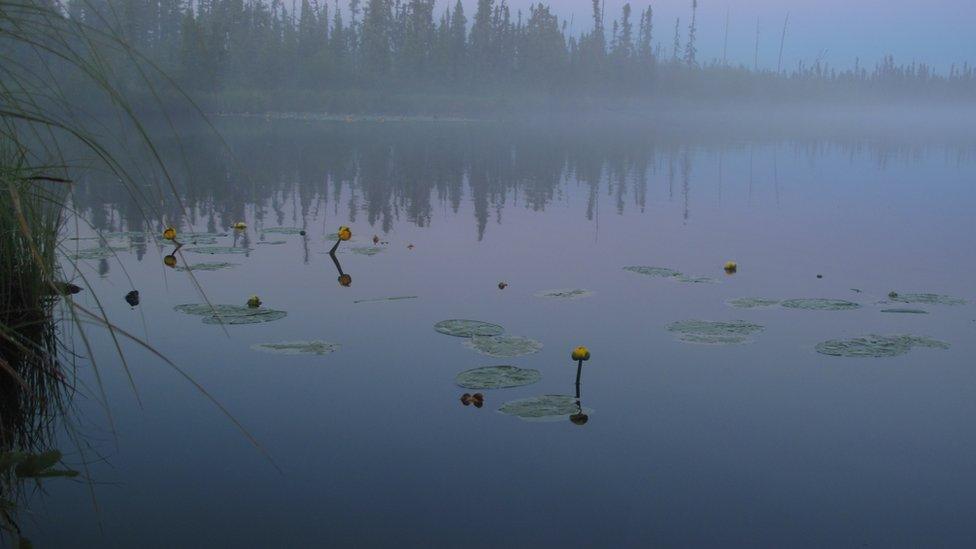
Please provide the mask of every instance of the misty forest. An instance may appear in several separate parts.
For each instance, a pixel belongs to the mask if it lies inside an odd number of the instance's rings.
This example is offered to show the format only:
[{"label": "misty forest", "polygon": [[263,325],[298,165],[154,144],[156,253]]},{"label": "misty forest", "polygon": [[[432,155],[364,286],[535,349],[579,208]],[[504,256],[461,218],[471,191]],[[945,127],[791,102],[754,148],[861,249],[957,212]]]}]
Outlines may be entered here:
[{"label": "misty forest", "polygon": [[839,0],[166,0],[0,0],[0,547],[970,547],[976,535],[975,435],[976,357],[976,44],[972,0],[857,2]]}]

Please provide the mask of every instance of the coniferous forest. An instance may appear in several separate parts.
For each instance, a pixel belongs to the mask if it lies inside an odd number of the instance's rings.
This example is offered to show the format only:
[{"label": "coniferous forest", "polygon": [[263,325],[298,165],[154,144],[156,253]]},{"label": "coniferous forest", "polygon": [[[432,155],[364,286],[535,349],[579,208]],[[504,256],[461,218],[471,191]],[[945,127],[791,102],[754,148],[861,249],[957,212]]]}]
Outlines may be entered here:
[{"label": "coniferous forest", "polygon": [[198,0],[68,0],[66,16],[83,24],[115,33],[174,79],[180,87],[211,108],[233,110],[288,108],[401,110],[415,107],[450,111],[473,107],[512,107],[513,102],[564,100],[576,105],[590,101],[666,101],[687,99],[721,101],[813,101],[826,98],[858,101],[935,99],[969,101],[976,98],[976,71],[967,64],[939,72],[924,63],[900,64],[890,56],[869,64],[860,60],[850,67],[833,67],[819,60],[788,67],[782,65],[782,41],[776,70],[702,57],[698,47],[698,0],[689,1],[687,18],[659,22],[652,6],[624,6],[619,14],[604,14],[601,0],[592,0],[591,21],[585,23],[560,19],[545,2],[533,5],[526,12],[511,9],[504,0],[479,0],[473,14],[466,11],[460,0],[443,6],[433,0],[312,0]]}]

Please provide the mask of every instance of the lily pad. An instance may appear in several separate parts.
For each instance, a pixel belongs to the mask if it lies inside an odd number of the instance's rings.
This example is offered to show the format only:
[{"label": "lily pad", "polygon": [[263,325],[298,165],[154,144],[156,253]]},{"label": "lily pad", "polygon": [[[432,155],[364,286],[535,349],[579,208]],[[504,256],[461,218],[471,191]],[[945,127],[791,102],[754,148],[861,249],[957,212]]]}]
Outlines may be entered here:
[{"label": "lily pad", "polygon": [[592,296],[593,292],[583,289],[555,289],[553,290],[546,290],[533,294],[537,297],[555,299],[566,299],[571,300],[584,298]]},{"label": "lily pad", "polygon": [[632,272],[646,276],[662,278],[669,278],[682,276],[681,272],[668,268],[648,266],[629,266],[622,268],[626,271]]},{"label": "lily pad", "polygon": [[225,237],[230,235],[225,232],[186,232],[178,235],[178,239],[181,236],[186,239],[207,238],[212,238]]},{"label": "lily pad", "polygon": [[543,347],[542,343],[532,339],[518,336],[512,336],[500,335],[498,336],[475,336],[465,343],[465,345],[483,354],[494,357],[505,358],[509,358],[531,354],[539,352]]},{"label": "lily pad", "polygon": [[210,245],[214,245],[218,243],[218,239],[215,237],[204,236],[206,237],[191,237],[186,239],[192,244],[196,246]]},{"label": "lily pad", "polygon": [[348,249],[352,253],[361,255],[372,256],[384,251],[384,248],[378,247],[352,247]]},{"label": "lily pad", "polygon": [[533,384],[541,380],[542,374],[536,369],[524,369],[508,365],[501,365],[476,368],[459,373],[456,377],[456,384],[462,387],[472,389],[492,389],[518,387]]},{"label": "lily pad", "polygon": [[919,309],[907,308],[891,308],[887,309],[882,309],[881,312],[884,313],[909,314],[928,314],[928,312],[924,310]]},{"label": "lily pad", "polygon": [[218,254],[245,254],[253,251],[249,248],[218,246],[202,246],[198,247],[194,247],[186,249],[187,252],[202,254],[209,254],[213,255]]},{"label": "lily pad", "polygon": [[321,356],[333,353],[340,348],[339,344],[316,340],[314,341],[297,341],[274,343],[265,343],[252,345],[252,350],[288,355],[299,355],[308,354]]},{"label": "lily pad", "polygon": [[255,244],[260,245],[280,245],[288,243],[286,242],[288,241],[281,240],[277,240],[275,241],[260,241]]},{"label": "lily pad", "polygon": [[476,336],[496,336],[504,333],[504,328],[499,325],[481,321],[460,319],[443,320],[434,325],[434,329],[440,333],[451,336],[468,338]]},{"label": "lily pad", "polygon": [[824,355],[847,357],[891,357],[905,354],[914,347],[922,347],[942,349],[947,349],[951,346],[947,343],[926,337],[909,335],[881,335],[871,334],[865,336],[848,339],[838,339],[825,341],[817,344],[816,351]]},{"label": "lily pad", "polygon": [[278,320],[287,316],[287,312],[259,307],[255,308],[246,306],[232,305],[215,305],[211,306],[207,304],[184,304],[176,306],[174,310],[187,314],[202,316],[204,324],[226,324],[230,325],[249,324],[254,324]]},{"label": "lily pad", "polygon": [[73,260],[88,260],[105,259],[113,257],[119,252],[129,251],[129,247],[113,246],[100,246],[102,247],[91,248],[79,251],[71,256]]},{"label": "lily pad", "polygon": [[740,320],[722,321],[687,320],[672,323],[668,326],[668,330],[677,334],[679,339],[684,342],[715,345],[742,344],[750,341],[750,336],[763,330],[763,326]]},{"label": "lily pad", "polygon": [[300,234],[303,229],[295,227],[272,227],[261,230],[262,233],[282,234],[289,235],[296,235]]},{"label": "lily pad", "polygon": [[192,264],[187,267],[181,266],[176,267],[177,270],[182,271],[216,271],[240,265],[236,263],[219,262],[202,263]]},{"label": "lily pad", "polygon": [[705,276],[700,276],[680,274],[674,278],[680,282],[687,283],[716,283],[720,282],[717,279]]},{"label": "lily pad", "polygon": [[899,294],[894,293],[889,295],[889,299],[894,302],[913,304],[953,305],[962,305],[967,302],[963,299],[945,295],[929,293],[921,293]]},{"label": "lily pad", "polygon": [[501,413],[514,416],[527,421],[537,421],[542,422],[563,420],[574,414],[581,413],[591,414],[592,410],[577,406],[577,399],[568,395],[544,395],[536,397],[514,400],[503,404],[498,410]]},{"label": "lily pad", "polygon": [[416,299],[419,297],[417,296],[395,296],[393,297],[380,298],[370,299],[356,300],[352,303],[356,304],[367,303],[376,303],[392,301],[396,301]]},{"label": "lily pad", "polygon": [[768,307],[775,306],[781,302],[778,300],[763,298],[737,298],[728,301],[727,304],[733,307],[747,309]]},{"label": "lily pad", "polygon": [[834,311],[858,309],[862,306],[857,303],[845,300],[835,299],[825,299],[814,298],[810,299],[793,299],[782,301],[781,305],[786,308],[810,310],[817,310]]}]

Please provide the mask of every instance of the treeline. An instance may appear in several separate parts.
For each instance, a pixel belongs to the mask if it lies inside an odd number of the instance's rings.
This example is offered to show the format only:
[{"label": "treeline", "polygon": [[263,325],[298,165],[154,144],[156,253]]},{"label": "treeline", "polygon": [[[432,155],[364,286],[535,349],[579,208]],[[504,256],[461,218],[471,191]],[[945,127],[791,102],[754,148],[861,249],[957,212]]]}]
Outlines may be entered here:
[{"label": "treeline", "polygon": [[[434,0],[350,0],[343,6],[336,0],[294,0],[290,5],[278,0],[68,0],[65,10],[69,17],[90,26],[115,31],[177,79],[183,89],[206,96],[256,95],[271,98],[284,92],[304,91],[309,94],[378,93],[389,95],[450,93],[483,96],[518,93],[581,96],[611,95],[625,97],[664,98],[683,97],[804,99],[832,94],[976,99],[976,70],[967,64],[940,75],[926,64],[897,65],[890,56],[872,67],[834,68],[820,61],[775,71],[730,64],[720,59],[701,60],[697,42],[697,0],[691,0],[687,22],[658,23],[652,5],[636,10],[626,3],[618,17],[607,24],[601,0],[592,0],[591,21],[560,20],[543,2],[515,12],[504,1],[479,0],[473,14],[466,13],[461,1],[438,10]],[[573,29],[586,27],[588,31],[576,34]]]}]

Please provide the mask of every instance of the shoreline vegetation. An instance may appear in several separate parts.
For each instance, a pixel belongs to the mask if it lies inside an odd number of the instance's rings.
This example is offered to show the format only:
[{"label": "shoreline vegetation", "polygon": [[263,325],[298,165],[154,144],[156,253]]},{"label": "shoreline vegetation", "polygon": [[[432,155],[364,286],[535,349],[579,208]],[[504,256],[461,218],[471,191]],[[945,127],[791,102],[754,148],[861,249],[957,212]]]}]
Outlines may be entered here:
[{"label": "shoreline vegetation", "polygon": [[[835,67],[819,59],[784,67],[781,51],[789,42],[789,23],[783,26],[778,52],[757,51],[754,63],[733,63],[724,56],[705,59],[699,50],[698,3],[689,0],[687,16],[675,21],[658,21],[652,5],[625,4],[619,14],[606,14],[600,1],[594,0],[587,24],[560,19],[545,2],[524,10],[512,10],[504,0],[479,0],[471,15],[460,1],[410,0],[299,0],[293,4],[267,0],[204,0],[197,2],[171,0],[68,0],[63,9],[67,18],[124,37],[132,48],[167,75],[206,112],[267,112],[272,110],[381,115],[485,116],[660,109],[676,104],[721,105],[861,105],[925,102],[976,105],[976,70],[967,62],[941,72],[923,62],[899,63],[891,55],[871,63],[857,59],[848,67]],[[114,70],[130,98],[158,101],[158,90],[145,91],[139,74],[130,70]]]}]

